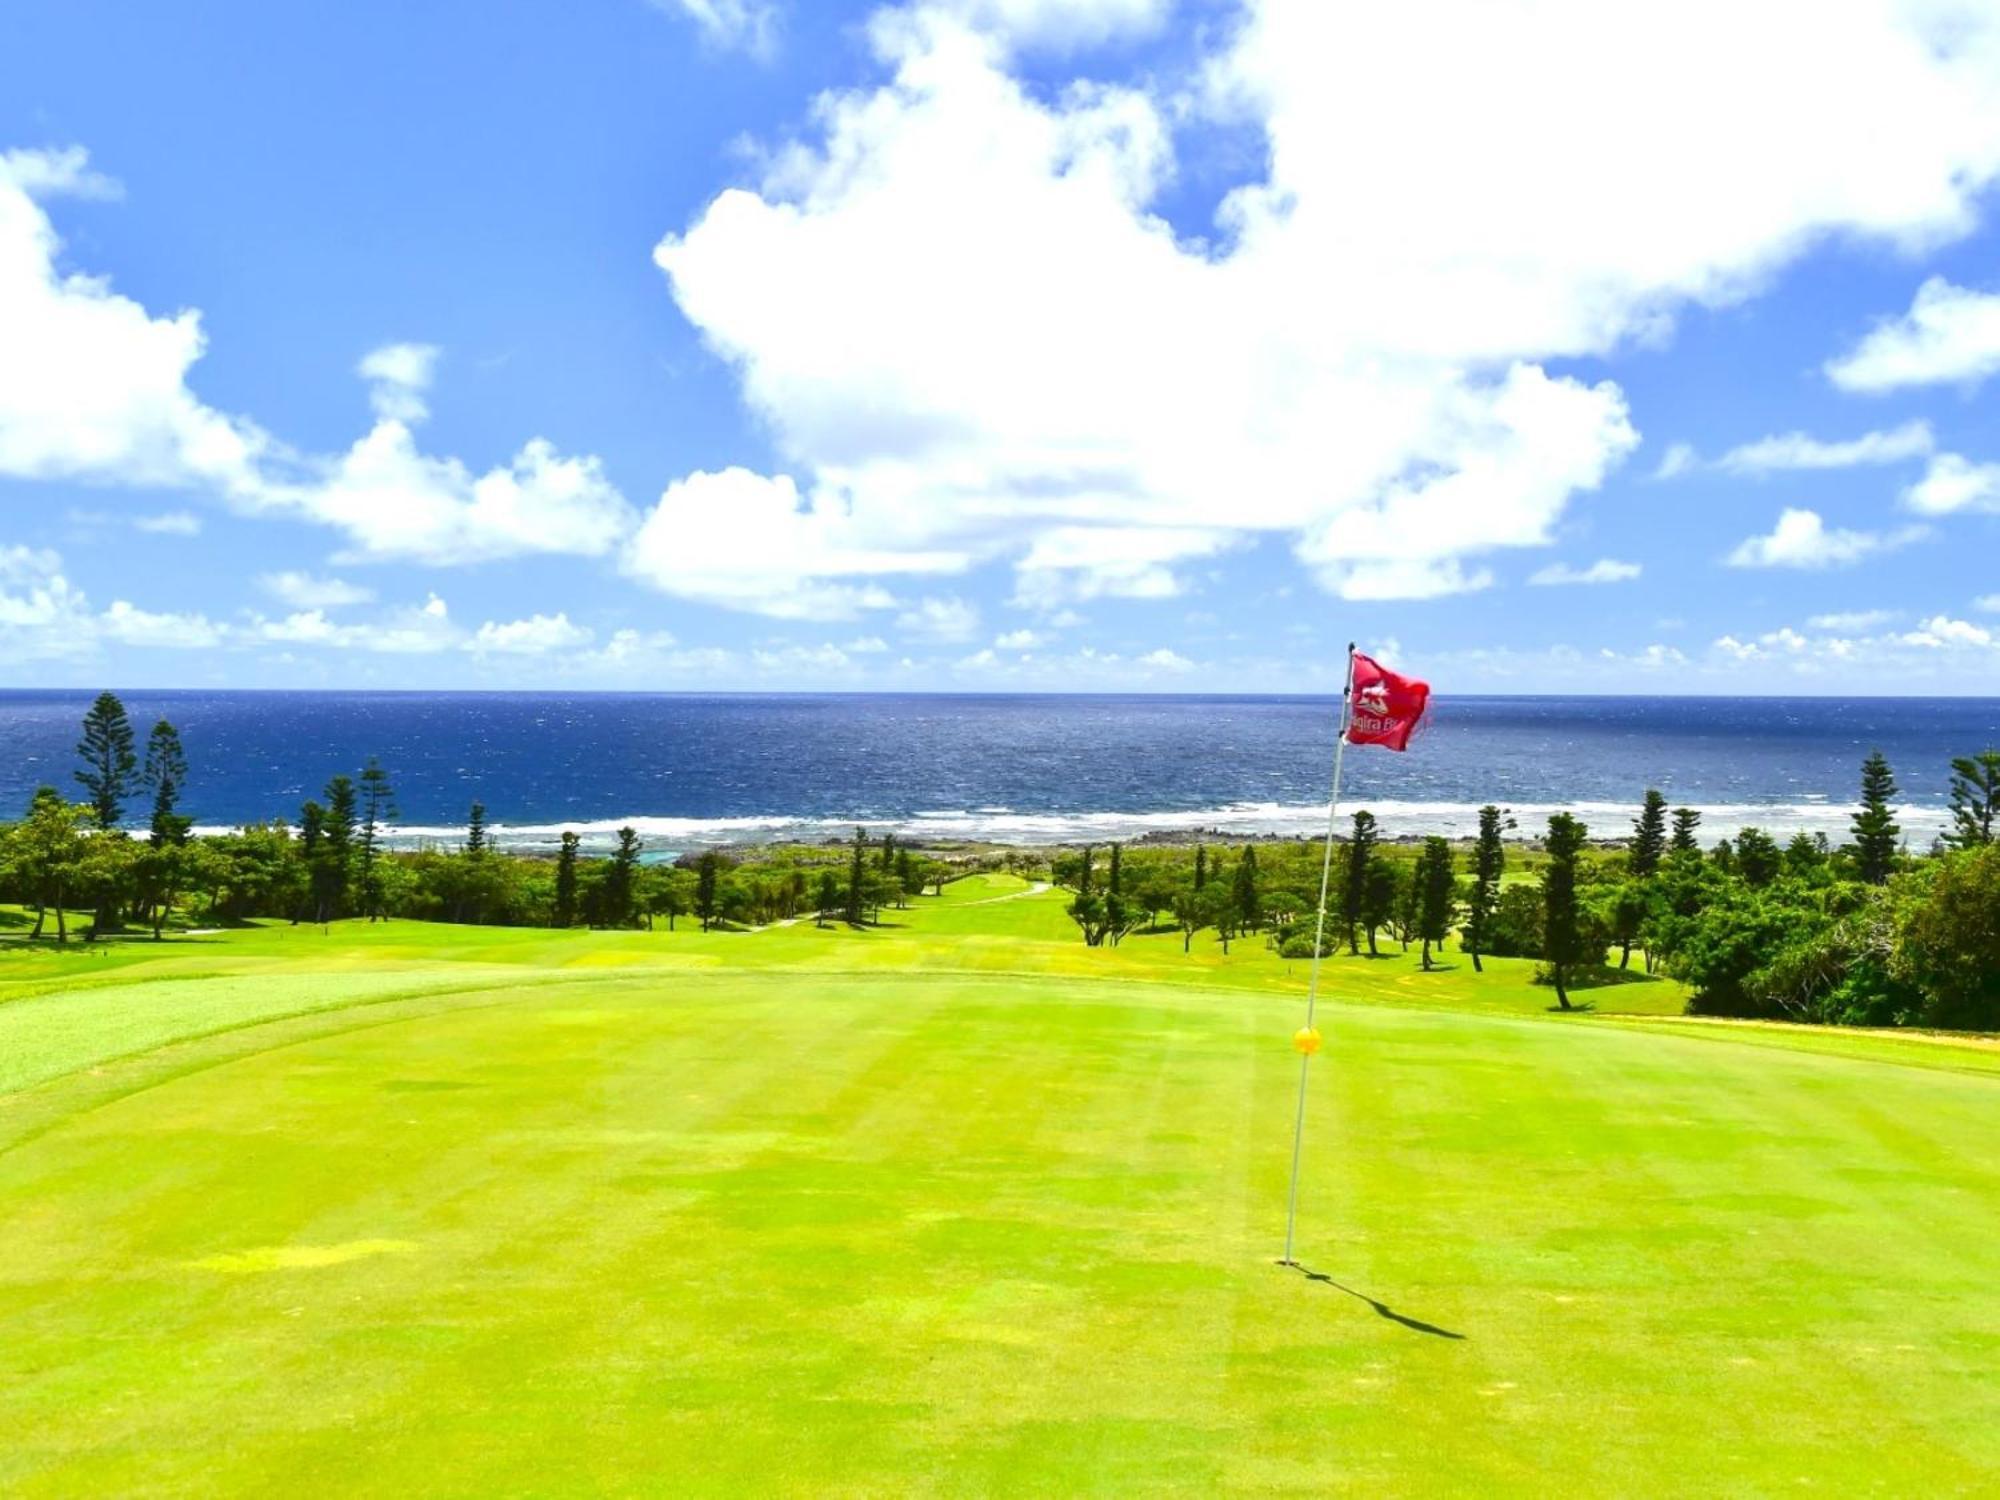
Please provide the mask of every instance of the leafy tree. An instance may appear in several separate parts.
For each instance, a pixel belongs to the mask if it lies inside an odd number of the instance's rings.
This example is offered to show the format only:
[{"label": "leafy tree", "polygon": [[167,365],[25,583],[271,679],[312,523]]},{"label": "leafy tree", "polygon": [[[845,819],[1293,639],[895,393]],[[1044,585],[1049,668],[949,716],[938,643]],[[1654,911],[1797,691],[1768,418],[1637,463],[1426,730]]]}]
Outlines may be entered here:
[{"label": "leafy tree", "polygon": [[1427,972],[1432,966],[1431,957],[1432,943],[1443,946],[1454,917],[1456,878],[1455,859],[1449,843],[1441,836],[1426,837],[1413,884],[1419,895],[1417,934],[1422,943],[1421,966]]},{"label": "leafy tree", "polygon": [[1775,841],[1760,828],[1746,826],[1739,832],[1736,842],[1736,869],[1749,885],[1760,888],[1769,885],[1778,877],[1783,865],[1783,857]]},{"label": "leafy tree", "polygon": [[74,777],[86,790],[95,822],[100,829],[109,830],[117,826],[138,764],[134,749],[134,734],[126,711],[118,696],[107,691],[99,694],[83,720],[82,733],[76,751],[83,764]]},{"label": "leafy tree", "polygon": [[1987,749],[1974,756],[1953,758],[1950,803],[1954,826],[1946,841],[1956,848],[1967,849],[1992,844],[1996,835],[1996,823],[2000,821],[2000,750]]},{"label": "leafy tree", "polygon": [[1939,858],[1898,919],[1893,963],[1896,972],[1914,984],[1926,998],[1921,1021],[1936,1026],[2000,1030],[2000,843],[1989,843]]},{"label": "leafy tree", "polygon": [[561,833],[556,867],[552,921],[553,927],[566,929],[576,925],[579,908],[578,862],[580,837],[574,830],[566,830]]},{"label": "leafy tree", "polygon": [[1572,1010],[1566,984],[1575,966],[1587,957],[1577,896],[1577,862],[1587,837],[1587,827],[1570,814],[1560,812],[1550,818],[1545,847],[1549,861],[1542,878],[1543,918],[1543,955],[1562,1010]]},{"label": "leafy tree", "polygon": [[820,871],[817,882],[816,909],[816,925],[823,927],[827,925],[829,918],[841,908],[841,882],[832,868],[825,868]]},{"label": "leafy tree", "polygon": [[1886,757],[1878,750],[1871,753],[1862,766],[1861,808],[1852,817],[1854,859],[1860,878],[1867,883],[1878,886],[1886,883],[1894,863],[1901,831],[1894,819],[1892,801],[1898,789]]},{"label": "leafy tree", "polygon": [[1352,827],[1346,854],[1341,910],[1341,916],[1347,932],[1347,943],[1351,955],[1359,952],[1358,929],[1365,924],[1369,929],[1370,953],[1375,953],[1374,929],[1380,922],[1368,922],[1371,868],[1376,864],[1375,850],[1379,835],[1375,816],[1367,810],[1358,810],[1352,816]]},{"label": "leafy tree", "polygon": [[1490,922],[1499,898],[1500,884],[1505,866],[1505,852],[1502,837],[1503,810],[1490,803],[1480,809],[1478,839],[1475,847],[1473,877],[1468,894],[1464,942],[1476,972],[1482,971],[1481,956]]},{"label": "leafy tree", "polygon": [[1784,870],[1787,875],[1797,878],[1812,878],[1824,870],[1828,862],[1828,853],[1824,834],[1814,836],[1800,830],[1786,845],[1784,855]]},{"label": "leafy tree", "polygon": [[1076,867],[1075,882],[1076,895],[1067,908],[1067,913],[1077,924],[1087,946],[1099,946],[1103,942],[1107,926],[1107,903],[1095,886],[1094,863],[1094,847],[1085,846]]},{"label": "leafy tree", "polygon": [[1641,880],[1651,878],[1657,871],[1667,846],[1667,806],[1664,796],[1656,789],[1647,789],[1639,816],[1633,823],[1633,834],[1628,850],[1627,868],[1632,876]]},{"label": "leafy tree", "polygon": [[1681,807],[1672,810],[1672,832],[1669,843],[1670,851],[1676,855],[1698,855],[1700,851],[1698,832],[1702,819],[1701,813],[1695,808]]},{"label": "leafy tree", "polygon": [[95,820],[95,809],[86,804],[70,804],[53,787],[43,786],[36,790],[25,818],[8,831],[5,842],[6,863],[36,905],[37,916],[30,938],[41,937],[48,912],[55,913],[58,944],[67,944],[66,902],[81,873],[86,843],[81,830],[85,819]]},{"label": "leafy tree", "polygon": [[1601,899],[1601,918],[1612,939],[1621,945],[1620,969],[1628,969],[1631,948],[1642,932],[1650,910],[1649,892],[1650,881],[1626,880],[1604,887]]},{"label": "leafy tree", "polygon": [[1495,957],[1540,957],[1543,950],[1543,902],[1539,887],[1524,884],[1504,886],[1489,923],[1486,939],[1488,952]]},{"label": "leafy tree", "polygon": [[178,813],[179,800],[188,775],[188,766],[183,746],[177,731],[169,721],[159,720],[150,733],[140,782],[151,794],[152,806],[149,824],[152,840],[157,845],[185,843],[192,821]]}]

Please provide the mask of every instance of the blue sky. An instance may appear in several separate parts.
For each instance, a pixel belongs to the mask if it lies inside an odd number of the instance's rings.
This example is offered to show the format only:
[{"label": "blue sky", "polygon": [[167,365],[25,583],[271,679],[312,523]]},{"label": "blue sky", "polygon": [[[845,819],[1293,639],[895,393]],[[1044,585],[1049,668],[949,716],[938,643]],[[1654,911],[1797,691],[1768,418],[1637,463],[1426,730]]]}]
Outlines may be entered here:
[{"label": "blue sky", "polygon": [[1453,0],[1368,11],[1287,0],[924,0],[881,6],[750,0],[613,0],[562,9],[464,4],[150,7],[14,0],[0,72],[0,651],[7,685],[1250,690],[1324,689],[1350,636],[1451,691],[2000,692],[2000,21],[1988,6],[1854,4],[1622,7],[1553,0],[1523,21]]}]

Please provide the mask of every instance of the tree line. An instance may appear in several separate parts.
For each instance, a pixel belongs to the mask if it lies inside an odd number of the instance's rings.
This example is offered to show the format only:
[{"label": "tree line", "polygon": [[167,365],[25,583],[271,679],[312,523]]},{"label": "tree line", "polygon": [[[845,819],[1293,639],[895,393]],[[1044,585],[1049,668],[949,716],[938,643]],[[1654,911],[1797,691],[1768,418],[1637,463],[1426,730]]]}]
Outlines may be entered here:
[{"label": "tree line", "polygon": [[1895,816],[1895,774],[1879,751],[1866,758],[1846,844],[1802,832],[1783,845],[1754,825],[1703,850],[1699,809],[1670,806],[1659,790],[1648,790],[1618,848],[1593,845],[1587,825],[1568,812],[1552,815],[1537,847],[1513,857],[1526,867],[1508,878],[1510,815],[1496,804],[1484,807],[1469,851],[1433,835],[1412,849],[1385,845],[1372,812],[1356,810],[1332,864],[1321,921],[1319,850],[1300,842],[1186,850],[1087,849],[1054,857],[1051,876],[1073,894],[1067,910],[1087,945],[1115,945],[1130,932],[1178,929],[1186,952],[1201,931],[1212,928],[1221,947],[1255,934],[1284,956],[1379,954],[1382,937],[1418,946],[1425,971],[1452,940],[1476,970],[1486,957],[1534,958],[1560,1009],[1573,1009],[1572,988],[1630,967],[1633,957],[1688,984],[1696,1013],[1836,1023],[2000,1030],[2000,750],[1951,761],[1950,828],[1925,855],[1908,852]]},{"label": "tree line", "polygon": [[[1005,866],[1048,878],[1071,895],[1066,908],[1086,945],[1115,946],[1135,932],[1178,932],[1185,952],[1205,930],[1222,946],[1258,938],[1287,958],[1417,944],[1426,970],[1453,944],[1477,970],[1488,957],[1535,959],[1560,1008],[1572,1007],[1571,990],[1641,961],[1688,984],[1696,1012],[1813,1021],[2000,1030],[2000,750],[1952,761],[1949,830],[1927,854],[1908,851],[1895,818],[1896,777],[1880,753],[1867,757],[1847,842],[1801,833],[1783,845],[1755,826],[1703,849],[1700,812],[1648,791],[1616,848],[1597,842],[1574,815],[1554,814],[1536,845],[1508,848],[1515,821],[1497,804],[1484,807],[1469,849],[1434,836],[1413,847],[1387,844],[1371,811],[1354,811],[1326,879],[1325,916],[1320,916],[1321,850],[1303,841],[1219,847],[1021,851],[948,861],[858,828],[844,848],[777,848],[742,861],[716,850],[655,863],[628,826],[607,857],[586,857],[577,832],[564,832],[554,859],[509,857],[494,849],[484,807],[473,803],[461,846],[391,852],[382,842],[397,805],[390,774],[372,758],[355,775],[335,774],[291,823],[273,820],[198,839],[183,804],[189,761],[174,725],[156,722],[142,748],[123,704],[106,692],[90,706],[77,744],[79,801],[41,786],[20,821],[0,831],[0,897],[33,910],[31,937],[69,941],[68,912],[90,909],[89,940],[137,926],[158,940],[176,909],[222,925],[260,917],[301,923],[406,918],[489,925],[625,928],[693,918],[704,930],[806,920],[866,925],[976,868]],[[143,832],[126,826],[131,808],[144,809]]]}]

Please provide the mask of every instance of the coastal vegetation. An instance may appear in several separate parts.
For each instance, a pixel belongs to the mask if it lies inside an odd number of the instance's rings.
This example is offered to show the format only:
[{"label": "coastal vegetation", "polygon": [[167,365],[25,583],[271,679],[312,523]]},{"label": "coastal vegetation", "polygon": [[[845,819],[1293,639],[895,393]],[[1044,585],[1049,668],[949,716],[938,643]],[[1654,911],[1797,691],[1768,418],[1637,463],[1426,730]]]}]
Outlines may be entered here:
[{"label": "coastal vegetation", "polygon": [[[198,838],[181,803],[189,764],[173,725],[153,725],[142,761],[124,707],[108,692],[91,705],[78,744],[80,803],[43,787],[18,823],[0,830],[0,897],[25,909],[20,941],[71,942],[76,911],[88,911],[87,944],[136,930],[160,941],[173,917],[213,927],[264,919],[324,925],[345,917],[516,927],[737,930],[794,922],[870,926],[972,873],[1005,870],[1060,888],[1076,934],[1087,948],[1116,948],[1134,933],[1175,933],[1185,954],[1207,933],[1224,956],[1249,941],[1288,959],[1416,946],[1425,971],[1453,945],[1479,971],[1488,957],[1533,958],[1559,1009],[1641,967],[1686,983],[1691,1013],[1823,1023],[2000,1030],[2000,751],[1953,759],[1951,832],[1931,851],[1909,851],[1896,821],[1894,771],[1878,752],[1865,760],[1848,843],[1800,834],[1784,846],[1753,826],[1703,849],[1699,813],[1647,790],[1625,836],[1606,840],[1569,814],[1556,814],[1538,839],[1508,851],[1514,819],[1498,805],[1481,809],[1478,840],[1465,850],[1433,836],[1414,846],[1385,843],[1369,810],[1353,811],[1329,871],[1317,845],[1297,840],[1138,847],[926,850],[857,828],[846,846],[786,846],[649,859],[635,830],[622,828],[608,857],[587,856],[575,831],[564,833],[555,859],[513,857],[494,848],[484,806],[473,804],[461,846],[390,849],[384,837],[397,805],[390,773],[371,758],[356,775],[336,774],[297,815]],[[124,813],[139,798],[148,810],[143,830],[128,829]]]}]

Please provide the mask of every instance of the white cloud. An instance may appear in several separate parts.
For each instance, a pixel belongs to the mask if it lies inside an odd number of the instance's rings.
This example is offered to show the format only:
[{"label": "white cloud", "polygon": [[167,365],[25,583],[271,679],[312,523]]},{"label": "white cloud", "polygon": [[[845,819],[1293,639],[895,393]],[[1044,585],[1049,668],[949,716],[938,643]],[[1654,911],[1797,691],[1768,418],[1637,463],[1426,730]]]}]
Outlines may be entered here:
[{"label": "white cloud", "polygon": [[685,16],[696,24],[706,42],[717,47],[743,50],[760,57],[769,56],[775,47],[778,29],[779,11],[773,0],[653,0],[659,8]]},{"label": "white cloud", "polygon": [[1928,423],[1917,419],[1889,430],[1873,431],[1853,440],[1826,442],[1799,431],[1771,436],[1733,448],[1716,461],[1717,468],[1738,473],[1763,473],[1803,470],[1824,470],[1894,463],[1931,453],[1935,443]]},{"label": "white cloud", "polygon": [[1159,527],[1059,526],[1041,532],[1017,564],[1016,602],[1028,608],[1050,608],[1066,601],[1081,601],[1099,597],[1164,598],[1180,594],[1185,584],[1172,565],[1215,553],[1229,544],[1230,534],[1221,530]]},{"label": "white cloud", "polygon": [[[1549,377],[1541,363],[1660,335],[1680,307],[1738,301],[1830,234],[1914,247],[1969,232],[1977,194],[2000,173],[2000,15],[1881,0],[1776,0],[1750,8],[1701,0],[1661,27],[1629,8],[1562,0],[1527,9],[1430,0],[1390,7],[1258,0],[1213,39],[1201,88],[1189,98],[1097,83],[1020,85],[1010,46],[943,1],[906,7],[871,30],[889,81],[822,97],[810,138],[772,151],[753,186],[724,193],[655,252],[677,302],[724,359],[809,493],[837,496],[850,550],[1027,559],[1022,601],[1174,591],[1176,557],[1132,565],[1124,577],[1039,567],[1079,529],[1289,538],[1324,584],[1357,597],[1435,596],[1489,580],[1488,553],[1545,543],[1574,495],[1597,484],[1638,442],[1617,387]],[[1269,173],[1231,193],[1204,243],[1181,237],[1152,211],[1176,169],[1175,132],[1226,120],[1264,131]],[[1813,37],[1814,66],[1797,67],[1799,36]],[[747,519],[733,532],[750,552],[760,535]],[[1644,70],[1603,65],[1643,50]]]},{"label": "white cloud", "polygon": [[1941,515],[1964,511],[2000,513],[2000,463],[1974,464],[1958,454],[1944,453],[1933,458],[1924,476],[1903,492],[1903,503],[1911,510],[1928,515]]},{"label": "white cloud", "polygon": [[145,534],[190,537],[199,535],[202,529],[201,519],[187,511],[174,511],[134,517],[132,524],[136,529]]},{"label": "white cloud", "polygon": [[880,636],[863,636],[845,643],[843,650],[850,654],[878,654],[886,652],[889,648],[886,642]]},{"label": "white cloud", "polygon": [[1984,612],[2000,613],[2000,593],[1983,596],[1974,601],[1974,607]]},{"label": "white cloud", "polygon": [[1995,635],[1986,628],[1970,622],[1942,615],[1925,620],[1916,631],[1905,633],[1897,638],[1904,644],[1931,649],[1947,649],[1963,647],[1988,647],[1995,644]]},{"label": "white cloud", "polygon": [[565,611],[551,615],[539,614],[509,622],[485,622],[466,643],[467,649],[480,653],[497,653],[523,655],[543,655],[587,646],[594,638],[593,631],[571,623]]},{"label": "white cloud", "polygon": [[847,506],[827,491],[806,502],[790,476],[767,477],[736,466],[717,473],[698,472],[671,484],[630,541],[623,564],[630,575],[671,594],[781,618],[835,620],[894,605],[894,598],[879,586],[838,581],[859,576],[901,573],[950,573],[962,570],[970,560],[964,552],[903,550],[864,542]]},{"label": "white cloud", "polygon": [[337,578],[316,576],[300,571],[283,571],[259,577],[259,588],[288,607],[299,610],[318,610],[371,603],[375,596],[374,590]]},{"label": "white cloud", "polygon": [[896,621],[898,628],[911,634],[941,641],[953,642],[969,640],[979,631],[980,615],[976,606],[956,597],[940,598],[927,597],[899,614]]},{"label": "white cloud", "polygon": [[378,417],[409,424],[421,423],[429,414],[425,396],[432,382],[439,351],[436,346],[413,343],[397,343],[377,348],[362,359],[356,372],[370,383],[370,402]]},{"label": "white cloud", "polygon": [[1668,448],[1653,473],[1652,478],[1656,480],[1672,479],[1699,467],[1700,463],[1697,452],[1691,444],[1684,442],[1676,442]]},{"label": "white cloud", "polygon": [[1632,580],[1641,576],[1642,568],[1640,564],[1601,558],[1587,568],[1579,569],[1567,564],[1552,564],[1537,571],[1527,581],[1532,585],[1544,586],[1563,585],[1600,585]]},{"label": "white cloud", "polygon": [[1889,535],[1827,527],[1819,514],[1809,509],[1785,508],[1770,534],[1745,539],[1725,559],[1733,567],[1768,567],[1819,568],[1850,563],[1870,553],[1905,544],[1923,535],[1921,527]]},{"label": "white cloud", "polygon": [[262,486],[248,503],[253,510],[287,512],[343,530],[349,539],[343,557],[357,561],[406,560],[446,566],[538,553],[599,556],[612,551],[631,529],[631,512],[594,457],[566,458],[544,439],[531,439],[509,463],[476,476],[456,458],[438,458],[421,453],[406,422],[384,417],[344,455],[322,466],[308,483]]},{"label": "white cloud", "polygon": [[1136,658],[1141,667],[1176,673],[1191,671],[1194,666],[1193,662],[1169,648],[1161,647]]},{"label": "white cloud", "polygon": [[97,621],[97,626],[105,638],[121,644],[134,646],[188,649],[212,648],[223,643],[226,631],[199,614],[156,613],[143,610],[123,600],[115,600]]},{"label": "white cloud", "polygon": [[106,642],[146,648],[200,649],[223,644],[227,630],[197,613],[155,613],[119,599],[101,613],[93,611],[86,596],[67,580],[60,555],[50,551],[14,546],[0,548],[0,641],[9,657],[24,659],[88,656]]},{"label": "white cloud", "polygon": [[257,620],[246,634],[253,639],[268,643],[335,648],[396,655],[432,654],[460,647],[466,635],[451,620],[445,602],[433,593],[423,605],[394,610],[375,620],[355,623],[334,622],[320,609],[299,611],[280,620]]},{"label": "white cloud", "polygon": [[1915,385],[1951,382],[1974,383],[2000,370],[2000,295],[1961,288],[1939,276],[1922,283],[1906,316],[1882,322],[1850,352],[1826,363],[1826,374],[1839,387],[1853,392],[1878,393]]},{"label": "white cloud", "polygon": [[1029,651],[1047,643],[1051,637],[1030,628],[1020,628],[1003,633],[996,637],[993,644],[996,649],[1022,651]]},{"label": "white cloud", "polygon": [[[1016,46],[1067,49],[1100,44],[1117,37],[1146,33],[1158,28],[1169,10],[1169,0],[938,0],[931,8]],[[898,16],[880,24],[907,24]]]},{"label": "white cloud", "polygon": [[1895,618],[1896,612],[1884,609],[1862,610],[1837,612],[1814,615],[1807,621],[1815,629],[1845,632],[1859,632],[1875,628]]},{"label": "white cloud", "polygon": [[633,516],[594,458],[563,458],[544,440],[532,439],[509,464],[475,476],[460,460],[420,454],[409,429],[421,417],[435,351],[420,345],[388,345],[361,362],[381,419],[370,433],[337,458],[294,453],[250,421],[213,410],[186,383],[207,342],[196,310],[155,319],[139,303],[113,292],[105,279],[59,270],[61,243],[37,196],[97,188],[81,151],[0,154],[0,367],[0,477],[191,489],[212,494],[245,513],[291,515],[344,530],[353,556],[449,563],[544,552],[603,555],[629,531]]},{"label": "white cloud", "polygon": [[156,485],[207,484],[227,491],[253,483],[255,460],[269,441],[253,427],[208,409],[187,389],[184,377],[206,347],[197,311],[155,320],[137,303],[113,292],[105,279],[58,270],[59,239],[37,198],[81,191],[100,196],[105,180],[88,171],[85,152],[58,152],[17,151],[0,154],[0,327],[8,331],[0,343],[0,476],[33,479],[82,479]]}]

